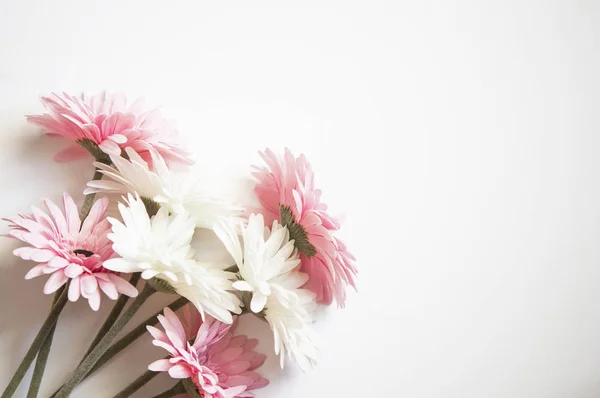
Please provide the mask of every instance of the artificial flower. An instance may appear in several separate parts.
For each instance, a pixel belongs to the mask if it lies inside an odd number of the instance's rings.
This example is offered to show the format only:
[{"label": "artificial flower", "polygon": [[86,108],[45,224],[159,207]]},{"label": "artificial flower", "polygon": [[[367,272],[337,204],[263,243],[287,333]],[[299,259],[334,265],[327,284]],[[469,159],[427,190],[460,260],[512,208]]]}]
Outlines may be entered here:
[{"label": "artificial flower", "polygon": [[241,227],[243,246],[234,229],[224,225],[215,230],[234,259],[239,269],[241,280],[234,282],[233,287],[243,292],[250,292],[252,296],[250,307],[251,311],[265,317],[273,332],[274,336],[275,353],[280,355],[280,364],[284,366],[286,353],[300,365],[301,369],[306,371],[314,365],[318,352],[315,335],[311,327],[315,301],[315,294],[301,287],[307,282],[307,275],[298,271],[299,260],[293,241],[289,240],[289,231],[274,219],[272,229],[265,227],[263,216],[259,214],[250,214],[247,227]]},{"label": "artificial flower", "polygon": [[304,372],[310,369],[315,365],[319,353],[316,334],[311,325],[313,321],[311,314],[315,307],[314,294],[306,289],[300,289],[294,285],[287,285],[288,292],[281,294],[281,288],[268,297],[264,312],[264,316],[273,331],[274,339],[274,349],[276,354],[280,355],[280,365],[283,369],[286,354],[297,363]]},{"label": "artificial flower", "polygon": [[60,136],[73,143],[55,156],[58,161],[70,161],[86,155],[88,150],[97,157],[103,155],[97,152],[98,148],[106,154],[120,155],[122,149],[131,148],[144,158],[150,160],[149,149],[157,150],[167,160],[191,164],[188,152],[179,146],[177,132],[170,123],[160,113],[158,109],[144,110],[139,100],[129,106],[124,95],[119,93],[111,94],[103,92],[97,95],[89,96],[84,95],[74,96],[65,93],[61,94],[54,93],[47,97],[41,97],[41,102],[48,113],[41,115],[30,115],[26,117],[29,122],[43,128],[49,135]]},{"label": "artificial flower", "polygon": [[224,323],[231,324],[233,321],[232,313],[237,314],[241,313],[241,302],[237,296],[230,291],[233,290],[232,279],[235,279],[235,274],[224,270],[230,266],[228,264],[201,262],[192,259],[184,262],[181,272],[182,277],[175,281],[169,281],[170,285],[181,295],[194,304],[202,316],[207,313]]},{"label": "artificial flower", "polygon": [[239,299],[232,293],[232,280],[236,277],[233,273],[225,271],[227,264],[204,263],[194,260],[194,252],[190,244],[195,228],[194,220],[186,214],[170,215],[166,207],[161,207],[156,215],[149,217],[143,199],[128,194],[126,204],[120,203],[119,208],[123,222],[112,218],[108,219],[112,226],[112,233],[108,233],[108,238],[113,241],[113,250],[121,256],[106,262],[105,267],[118,272],[140,272],[143,279],[159,278],[167,281],[176,292],[191,301],[203,316],[205,312],[225,323],[233,322],[231,313],[241,312]]},{"label": "artificial flower", "polygon": [[111,217],[107,218],[112,226],[112,232],[108,234],[108,238],[113,242],[113,250],[122,257],[112,259],[105,264],[107,268],[124,272],[141,272],[142,279],[150,279],[158,275],[174,281],[179,280],[177,275],[181,270],[184,263],[193,256],[193,251],[190,245],[195,228],[193,221],[184,214],[171,216],[166,208],[162,208],[151,218],[142,199],[129,194],[126,199],[126,203],[119,203],[118,208],[122,218],[123,222]]},{"label": "artificial flower", "polygon": [[324,304],[331,304],[334,298],[340,307],[345,305],[347,285],[356,288],[355,280],[357,275],[355,260],[341,240],[334,235],[340,228],[340,222],[327,213],[327,206],[321,202],[321,191],[314,186],[314,176],[310,165],[303,155],[297,158],[287,149],[282,160],[268,148],[261,156],[266,161],[266,166],[256,167],[254,174],[258,181],[255,191],[264,209],[264,213],[267,224],[277,220],[288,228],[297,248],[300,253],[301,271],[308,274],[309,278],[305,287],[315,293],[317,301]]},{"label": "artificial flower", "polygon": [[154,150],[149,150],[151,162],[147,162],[132,149],[125,149],[129,159],[125,159],[119,155],[111,155],[112,166],[97,161],[95,165],[109,180],[95,180],[88,182],[85,194],[98,193],[115,193],[126,194],[135,192],[141,196],[152,200],[175,214],[187,213],[192,217],[198,227],[212,229],[216,223],[226,222],[232,224],[238,223],[242,217],[242,209],[237,206],[221,201],[206,194],[202,189],[203,185],[189,172],[174,171],[170,170],[162,156]]},{"label": "artificial flower", "polygon": [[44,201],[50,215],[32,205],[32,215],[23,215],[7,220],[11,222],[9,235],[24,242],[29,245],[14,250],[14,254],[26,260],[31,260],[39,263],[26,274],[25,278],[29,279],[46,274],[50,275],[44,287],[44,294],[52,294],[70,280],[68,294],[69,301],[77,301],[81,295],[88,300],[90,307],[94,310],[98,310],[101,302],[101,291],[114,301],[120,293],[134,298],[138,293],[135,287],[115,273],[109,270],[103,265],[115,255],[106,233],[110,230],[110,224],[105,217],[109,199],[104,198],[95,202],[88,215],[82,223],[73,199],[65,192],[63,198],[64,213],[50,200]]},{"label": "artificial flower", "polygon": [[259,341],[241,335],[233,336],[235,325],[227,325],[208,317],[201,322],[197,317],[188,315],[185,323],[181,322],[174,312],[165,307],[164,316],[159,314],[158,318],[165,331],[148,325],[147,329],[154,337],[153,344],[168,351],[170,358],[157,360],[147,367],[153,371],[167,371],[172,378],[179,379],[191,378],[203,398],[218,398],[255,397],[251,390],[266,386],[268,381],[255,371],[265,362],[266,356],[253,351]]},{"label": "artificial flower", "polygon": [[250,308],[255,314],[263,310],[269,296],[276,290],[282,295],[286,295],[287,289],[282,286],[293,285],[299,287],[305,284],[308,276],[295,270],[300,263],[293,239],[289,241],[289,231],[274,219],[272,229],[265,227],[263,216],[259,214],[251,214],[246,227],[241,226],[243,242],[243,247],[234,229],[226,225],[216,229],[217,234],[224,243],[237,265],[242,279],[233,283],[233,287],[241,291],[251,292],[252,296]]}]

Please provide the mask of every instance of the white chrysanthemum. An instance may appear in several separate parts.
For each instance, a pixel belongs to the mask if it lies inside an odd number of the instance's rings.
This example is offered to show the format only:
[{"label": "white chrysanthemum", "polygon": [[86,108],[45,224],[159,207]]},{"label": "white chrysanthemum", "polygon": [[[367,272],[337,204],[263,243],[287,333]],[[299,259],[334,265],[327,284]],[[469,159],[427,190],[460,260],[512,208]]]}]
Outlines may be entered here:
[{"label": "white chrysanthemum", "polygon": [[166,208],[161,208],[155,216],[150,218],[143,202],[139,197],[134,198],[130,193],[126,200],[127,206],[120,202],[118,206],[123,222],[112,218],[107,218],[112,225],[112,232],[107,235],[113,243],[113,250],[123,258],[111,259],[105,262],[105,267],[118,272],[141,272],[144,279],[149,279],[160,275],[174,281],[178,280],[178,276],[186,260],[192,257],[193,253],[190,244],[195,229],[195,225],[192,219],[184,214],[171,216]]},{"label": "white chrysanthemum", "polygon": [[151,150],[152,167],[145,161],[131,148],[125,148],[129,160],[117,155],[111,155],[113,166],[97,162],[93,164],[110,180],[94,180],[87,183],[84,194],[99,193],[136,193],[143,197],[151,199],[175,214],[188,213],[193,217],[197,227],[212,229],[216,222],[236,223],[242,218],[242,211],[240,207],[229,204],[208,196],[202,189],[203,185],[190,173],[173,171],[169,169],[164,160],[156,151]]},{"label": "white chrysanthemum", "polygon": [[[319,352],[316,341],[316,334],[311,326],[312,322],[311,312],[316,305],[313,293],[305,289],[298,289],[290,287],[291,288],[280,287],[268,298],[264,315],[274,334],[274,345],[275,353],[280,355],[280,366],[284,367],[286,352],[290,359],[295,360],[303,371],[307,371],[315,365]],[[280,295],[282,289],[286,289],[285,298]]]},{"label": "white chrysanthemum", "polygon": [[185,280],[180,280],[168,283],[181,295],[187,298],[199,311],[203,320],[205,319],[204,312],[225,323],[231,324],[233,320],[231,313],[241,314],[241,302],[237,296],[231,292],[232,288],[232,279],[235,279],[235,274],[224,270],[229,265],[200,262],[192,260],[185,263],[184,270],[184,274]]},{"label": "white chrysanthemum", "polygon": [[[242,280],[234,282],[233,287],[239,290],[253,293],[250,305],[252,312],[257,313],[263,310],[269,297],[275,289],[281,286],[292,285],[299,287],[305,284],[308,276],[295,270],[300,263],[297,251],[294,246],[294,241],[289,239],[289,230],[275,220],[271,230],[264,225],[264,219],[262,215],[251,214],[247,226],[241,228],[244,243],[243,248],[234,228],[224,225],[219,226],[215,231],[231,254],[238,267]],[[285,289],[280,289],[280,295],[285,296]]]},{"label": "white chrysanthemum", "polygon": [[300,365],[301,369],[306,371],[314,365],[318,353],[315,334],[311,327],[312,321],[311,313],[316,306],[314,293],[300,288],[307,282],[307,275],[296,270],[300,262],[297,252],[294,248],[294,240],[290,241],[288,229],[274,221],[272,229],[264,226],[264,219],[262,215],[251,214],[246,227],[241,227],[243,242],[243,248],[235,229],[228,225],[219,225],[215,230],[238,266],[242,280],[233,283],[234,288],[252,293],[250,308],[255,314],[262,311],[274,334],[275,351],[279,356],[283,368],[286,353]]},{"label": "white chrysanthemum", "polygon": [[129,194],[126,200],[127,206],[120,203],[119,208],[124,223],[111,218],[112,230],[108,237],[113,243],[113,250],[122,257],[106,261],[104,267],[117,272],[142,272],[141,276],[145,279],[155,278],[166,279],[178,294],[185,297],[196,306],[203,318],[205,312],[217,319],[230,324],[233,320],[230,312],[241,313],[240,302],[237,296],[231,292],[235,274],[224,271],[228,264],[214,264],[198,262],[192,258],[194,253],[190,245],[195,228],[194,220],[185,214],[169,215],[167,208],[162,207],[155,216],[149,217],[142,200]]}]

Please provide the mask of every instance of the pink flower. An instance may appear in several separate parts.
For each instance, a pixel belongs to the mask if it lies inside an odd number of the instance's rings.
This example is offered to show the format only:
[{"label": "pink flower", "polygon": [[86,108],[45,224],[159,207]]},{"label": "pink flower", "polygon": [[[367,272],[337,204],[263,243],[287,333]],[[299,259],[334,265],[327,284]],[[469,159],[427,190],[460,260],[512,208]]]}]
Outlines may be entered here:
[{"label": "pink flower", "polygon": [[314,292],[318,302],[330,305],[334,297],[340,307],[345,305],[347,285],[356,288],[355,280],[357,275],[355,260],[341,240],[333,235],[340,229],[340,222],[327,213],[327,206],[320,201],[321,191],[314,186],[314,176],[310,165],[303,154],[296,158],[287,148],[282,160],[269,149],[259,155],[265,160],[267,166],[255,167],[256,171],[252,174],[259,180],[255,190],[264,209],[265,221],[268,226],[275,219],[288,228],[297,248],[300,253],[301,265],[300,271],[308,274],[309,280],[304,287]]},{"label": "pink flower", "polygon": [[117,274],[105,269],[101,264],[113,256],[112,243],[106,236],[112,226],[104,216],[108,205],[108,198],[102,198],[94,204],[88,216],[82,224],[74,200],[65,192],[63,196],[64,213],[50,200],[44,201],[50,215],[32,205],[32,215],[23,215],[10,219],[4,219],[11,223],[8,235],[29,244],[13,251],[16,256],[39,263],[26,274],[25,278],[30,279],[45,274],[51,274],[44,287],[44,294],[50,294],[56,291],[70,279],[68,297],[70,301],[77,301],[81,295],[88,300],[90,307],[94,310],[98,310],[101,299],[100,290],[115,301],[120,293],[134,298],[138,293],[135,288]]},{"label": "pink flower", "polygon": [[132,147],[146,162],[151,160],[149,149],[154,148],[168,161],[177,161],[185,163],[192,163],[187,152],[177,145],[177,132],[169,122],[163,118],[157,109],[147,111],[141,110],[140,100],[129,106],[123,94],[108,94],[104,92],[90,97],[85,95],[73,96],[66,94],[52,94],[48,97],[41,97],[41,101],[48,113],[41,115],[30,115],[26,117],[29,122],[41,127],[50,135],[60,136],[74,142],[54,157],[58,161],[69,161],[85,156],[88,151],[97,151],[96,145],[106,154],[120,154],[122,149]]},{"label": "pink flower", "polygon": [[151,326],[146,327],[154,338],[153,344],[163,348],[169,352],[170,358],[157,360],[147,367],[153,371],[167,371],[172,378],[180,379],[191,378],[204,398],[255,397],[248,391],[266,386],[269,381],[254,371],[264,363],[266,356],[253,351],[258,342],[243,335],[233,336],[234,326],[222,323],[208,316],[204,323],[197,312],[191,313],[191,309],[187,307],[186,322],[182,323],[172,310],[165,308],[164,315],[157,316],[165,332]]}]

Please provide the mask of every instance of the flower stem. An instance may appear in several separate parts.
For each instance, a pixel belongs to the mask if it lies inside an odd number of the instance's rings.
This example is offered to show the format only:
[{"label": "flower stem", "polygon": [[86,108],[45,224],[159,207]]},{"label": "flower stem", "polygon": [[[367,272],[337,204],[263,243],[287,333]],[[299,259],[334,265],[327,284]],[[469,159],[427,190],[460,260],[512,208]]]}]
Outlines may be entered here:
[{"label": "flower stem", "polygon": [[36,356],[55,325],[62,310],[66,304],[67,300],[67,288],[66,285],[55,304],[52,308],[29,349],[3,393],[1,398],[11,398]]},{"label": "flower stem", "polygon": [[[110,328],[111,328],[118,318],[129,299],[129,297],[122,294],[118,299],[115,304],[93,341],[90,345],[84,357],[87,357],[102,338]],[[140,273],[133,273],[129,281],[132,286],[136,287],[141,275]]]},{"label": "flower stem", "polygon": [[[80,212],[80,219],[83,221],[88,215],[93,205],[96,194],[90,194],[86,196]],[[103,175],[99,170],[97,167],[95,170],[95,172],[92,180],[99,180],[101,179]]]},{"label": "flower stem", "polygon": [[[56,323],[51,329],[48,335],[38,353],[29,389],[27,394],[27,398],[36,398],[40,388],[51,346],[56,327]],[[63,285],[55,294],[53,299],[51,308],[55,305],[60,296],[65,289]]]},{"label": "flower stem", "polygon": [[[163,310],[160,310],[146,319],[146,320],[120,339],[108,349],[102,357],[98,361],[86,377],[90,375],[101,367],[122,350],[128,346],[147,331],[146,326],[152,326],[158,324],[158,315],[162,314]],[[168,306],[171,310],[176,311],[188,302],[188,300],[182,297],[173,302]]]},{"label": "flower stem", "polygon": [[[120,339],[107,350],[100,358],[84,378],[85,379],[90,376],[112,358],[146,332],[146,326],[150,325],[152,326],[157,324],[158,322],[157,316],[161,314],[164,310],[161,310],[149,317],[143,322],[127,334]],[[168,306],[171,310],[176,311],[186,304],[189,301],[181,296],[180,298],[174,301]],[[50,397],[55,398],[58,393],[58,390]]]},{"label": "flower stem", "polygon": [[130,384],[124,389],[112,398],[127,398],[134,393],[140,388],[156,376],[158,375],[158,372],[148,370],[140,376]]},{"label": "flower stem", "polygon": [[114,324],[90,353],[76,369],[69,379],[56,394],[56,398],[67,398],[73,390],[83,379],[106,351],[108,350],[112,342],[127,323],[135,314],[143,304],[154,292],[156,291],[147,284],[142,291],[118,320]]},{"label": "flower stem", "polygon": [[161,393],[153,397],[154,398],[170,398],[176,395],[185,393],[186,392],[184,387],[182,383],[180,382],[176,384],[172,387],[172,388]]},{"label": "flower stem", "polygon": [[182,384],[187,394],[194,398],[202,398],[197,388],[190,378],[181,381]]}]

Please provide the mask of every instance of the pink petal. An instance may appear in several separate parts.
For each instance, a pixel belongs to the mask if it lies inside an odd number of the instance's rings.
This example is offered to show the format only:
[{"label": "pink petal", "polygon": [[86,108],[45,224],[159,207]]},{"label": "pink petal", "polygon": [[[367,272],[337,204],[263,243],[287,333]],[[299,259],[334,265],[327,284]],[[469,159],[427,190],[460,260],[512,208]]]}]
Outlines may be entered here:
[{"label": "pink petal", "polygon": [[46,262],[50,260],[54,255],[53,251],[42,249],[38,249],[30,247],[24,247],[13,250],[13,254],[26,260],[30,260],[38,262]]},{"label": "pink petal", "polygon": [[119,276],[111,273],[106,274],[115,287],[118,292],[132,298],[137,297],[139,291],[132,285],[130,283]]},{"label": "pink petal", "polygon": [[71,264],[64,269],[65,275],[70,278],[75,278],[83,273],[83,269],[80,265],[71,263]]},{"label": "pink petal", "polygon": [[97,289],[89,295],[88,300],[90,306],[92,310],[97,311],[99,310],[101,299],[100,291]]},{"label": "pink petal", "polygon": [[[180,343],[182,346],[186,340],[186,333],[184,327],[179,319],[171,309],[167,307],[164,310],[164,315],[166,320],[169,324],[170,328],[166,328],[165,331],[171,340],[171,341]],[[172,336],[170,332],[173,332],[176,337],[175,340]]]},{"label": "pink petal", "polygon": [[98,285],[98,283],[95,277],[91,275],[88,274],[81,277],[81,286],[82,294],[86,297],[97,291]]},{"label": "pink petal", "polygon": [[251,364],[250,362],[242,361],[234,361],[236,362],[232,362],[225,364],[227,365],[222,365],[218,367],[219,371],[220,371],[228,375],[236,375],[241,373],[244,372],[250,368]]},{"label": "pink petal", "polygon": [[110,139],[116,143],[119,144],[125,144],[127,141],[127,137],[121,134],[114,134],[107,138]]},{"label": "pink petal", "polygon": [[115,300],[118,298],[118,293],[116,288],[114,284],[110,282],[106,282],[100,279],[98,281],[100,288],[110,299]]},{"label": "pink petal", "polygon": [[45,199],[44,202],[50,213],[53,219],[59,233],[64,236],[68,236],[68,231],[66,219],[60,210],[51,200]]},{"label": "pink petal", "polygon": [[80,297],[81,292],[80,289],[80,278],[76,278],[71,280],[69,287],[68,296],[69,301],[73,302],[77,301]]},{"label": "pink petal", "polygon": [[228,345],[229,348],[242,347],[246,343],[247,337],[244,335],[238,335],[231,339]]},{"label": "pink petal", "polygon": [[117,145],[114,141],[108,140],[104,140],[99,146],[100,149],[104,152],[110,155],[114,155],[116,156],[120,154],[121,149],[118,144]]},{"label": "pink petal", "polygon": [[260,379],[254,382],[250,387],[252,389],[257,389],[266,387],[269,383],[269,380],[265,378],[260,378]]},{"label": "pink petal", "polygon": [[148,367],[148,369],[152,371],[159,372],[168,371],[172,366],[171,362],[167,359],[161,359],[151,363]]},{"label": "pink petal", "polygon": [[240,396],[238,395],[242,393],[248,388],[245,386],[238,386],[230,388],[229,388],[224,391],[224,398],[234,398]]},{"label": "pink petal", "polygon": [[[36,232],[24,232],[22,235],[22,240],[28,243],[36,248],[45,249],[50,246],[52,241],[49,240],[46,236]],[[24,221],[23,226],[29,223]]]},{"label": "pink petal", "polygon": [[106,212],[108,205],[109,201],[109,197],[103,197],[95,202],[91,209],[89,214],[83,223],[80,234],[84,239],[90,234],[93,229],[103,218]]},{"label": "pink petal", "polygon": [[192,377],[193,375],[192,371],[186,366],[181,364],[177,364],[169,369],[168,372],[169,374],[172,378],[181,379]]},{"label": "pink petal", "polygon": [[48,280],[45,285],[43,290],[44,294],[51,294],[57,290],[67,282],[68,278],[62,270],[60,270],[53,273]]},{"label": "pink petal", "polygon": [[251,377],[242,375],[235,375],[228,377],[224,384],[229,387],[240,386],[250,386],[255,383],[255,379]]},{"label": "pink petal", "polygon": [[69,261],[62,257],[56,256],[48,261],[48,265],[55,268],[63,268],[69,265]]},{"label": "pink petal", "polygon": [[256,355],[251,362],[250,370],[254,370],[263,365],[267,357],[263,354],[256,354]]},{"label": "pink petal", "polygon": [[80,228],[81,223],[80,218],[78,213],[78,209],[73,200],[67,193],[63,193],[63,205],[64,205],[67,224],[68,230],[70,234],[74,235],[78,233]]},{"label": "pink petal", "polygon": [[59,152],[54,156],[54,160],[58,162],[65,162],[75,160],[89,155],[88,151],[78,144],[73,144]]},{"label": "pink petal", "polygon": [[164,349],[174,356],[178,355],[178,351],[169,343],[156,339],[154,340],[153,340],[152,344],[158,347],[160,347]]},{"label": "pink petal", "polygon": [[259,342],[258,339],[247,339],[243,347],[245,352],[253,350],[257,346]]},{"label": "pink petal", "polygon": [[213,358],[212,357],[213,362],[220,364],[227,363],[233,361],[243,353],[243,349],[239,347],[234,347],[236,348],[228,348],[224,350]]},{"label": "pink petal", "polygon": [[25,275],[25,279],[28,280],[44,274],[43,269],[44,269],[44,265],[36,265]]},{"label": "pink petal", "polygon": [[161,341],[166,341],[167,338],[165,334],[159,329],[153,326],[148,325],[146,328],[150,334],[151,334],[154,339],[163,340]]}]

